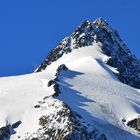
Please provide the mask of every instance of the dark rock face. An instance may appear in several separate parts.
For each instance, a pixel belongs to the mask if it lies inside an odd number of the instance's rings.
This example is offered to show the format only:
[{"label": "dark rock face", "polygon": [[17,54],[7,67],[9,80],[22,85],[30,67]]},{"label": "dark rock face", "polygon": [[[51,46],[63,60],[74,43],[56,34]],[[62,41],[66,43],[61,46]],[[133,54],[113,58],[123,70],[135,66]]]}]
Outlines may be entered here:
[{"label": "dark rock face", "polygon": [[59,84],[56,82],[59,81],[59,77],[62,71],[67,71],[68,69],[65,64],[63,64],[59,66],[56,71],[55,78],[54,80],[50,80],[48,83],[48,87],[53,86],[54,92],[53,97],[55,97],[59,96],[60,92],[61,93],[59,88]]},{"label": "dark rock face", "polygon": [[4,140],[6,138],[10,137],[10,126],[9,125],[1,128],[0,129],[0,140]]},{"label": "dark rock face", "polygon": [[[50,138],[52,138],[58,140],[87,140],[91,139],[92,140],[96,139],[101,140],[107,140],[104,134],[99,135],[98,131],[93,128],[89,125],[89,128],[90,126],[92,130],[89,133],[88,128],[88,127],[82,125],[80,121],[82,120],[82,117],[80,116],[76,113],[71,111],[68,107],[64,105],[64,109],[63,109],[58,112],[57,111],[57,116],[61,116],[55,121],[59,121],[57,122],[62,123],[63,119],[67,117],[69,122],[65,129],[58,129],[57,135],[55,135],[56,130],[57,129],[53,127],[49,129],[44,133],[49,134]],[[41,126],[46,127],[47,123],[51,121],[53,121],[49,119],[51,118],[50,117],[42,116],[44,117],[40,118],[40,125],[43,125]]]},{"label": "dark rock face", "polygon": [[93,42],[100,42],[102,45],[101,49],[106,55],[110,56],[110,58],[107,63],[109,65],[117,68],[120,74],[118,76],[121,82],[122,82],[136,88],[140,88],[140,61],[134,56],[123,42],[120,37],[117,31],[111,28],[107,22],[101,18],[99,18],[92,23],[88,22],[90,21],[85,20],[70,36],[63,39],[58,46],[51,51],[48,56],[42,64],[37,68],[36,72],[39,72],[46,69],[46,67],[56,61],[65,54],[70,53],[73,49],[77,49],[81,47],[88,46],[93,44]]},{"label": "dark rock face", "polygon": [[71,49],[69,48],[70,44],[70,38],[66,38],[62,40],[58,46],[51,51],[45,60],[39,67],[36,71],[37,72],[39,72],[46,69],[47,66],[51,64],[51,63],[56,61],[57,60],[61,57],[62,57],[65,52],[66,54],[71,52]]},{"label": "dark rock face", "polygon": [[13,129],[18,127],[21,123],[21,121],[17,121],[17,122],[12,124],[12,127]]},{"label": "dark rock face", "polygon": [[140,132],[140,118],[135,118],[137,119],[132,120],[127,123],[128,126]]},{"label": "dark rock face", "polygon": [[110,58],[107,63],[109,65],[117,68],[120,74],[118,76],[119,79],[124,83],[136,88],[140,88],[140,63],[136,56],[132,55],[130,51],[127,47],[123,42],[119,36],[117,31],[114,30],[110,27],[108,25],[103,19],[98,19],[100,20],[95,21],[96,31],[96,33],[100,41],[103,45],[102,49],[105,54],[109,56],[110,56]]},{"label": "dark rock face", "polygon": [[55,84],[55,81],[54,80],[50,80],[48,83],[48,87],[49,87]]},{"label": "dark rock face", "polygon": [[58,75],[62,70],[67,71],[68,69],[65,64],[63,64],[59,66],[57,70]]},{"label": "dark rock face", "polygon": [[21,123],[21,121],[16,121],[18,122],[11,124],[13,125],[10,124],[0,128],[0,140],[2,140],[9,139],[11,134],[11,129],[14,133],[14,129],[18,127]]},{"label": "dark rock face", "polygon": [[35,105],[34,108],[40,108],[40,105]]},{"label": "dark rock face", "polygon": [[54,102],[52,102],[52,98],[50,102],[48,97],[46,100],[47,104],[48,105],[42,105],[41,108],[43,109],[50,110],[54,110],[48,115],[49,114],[45,114],[39,118],[39,128],[34,134],[26,133],[25,137],[20,139],[24,140],[107,140],[106,136],[100,132],[96,129],[92,125],[87,123],[80,115],[75,112],[74,112],[63,102],[59,100],[54,98]]}]

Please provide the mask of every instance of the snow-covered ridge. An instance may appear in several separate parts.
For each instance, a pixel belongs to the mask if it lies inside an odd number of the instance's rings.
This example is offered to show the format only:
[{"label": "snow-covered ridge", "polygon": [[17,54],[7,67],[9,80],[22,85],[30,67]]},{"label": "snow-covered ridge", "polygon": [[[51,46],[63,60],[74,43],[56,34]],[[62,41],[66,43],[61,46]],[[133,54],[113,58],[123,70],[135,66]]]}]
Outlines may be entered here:
[{"label": "snow-covered ridge", "polygon": [[[106,32],[111,32],[112,30],[107,23],[101,19],[98,19],[94,24],[87,21],[83,23],[82,28],[73,33],[73,37],[78,41],[82,37],[89,36],[86,41],[84,47],[83,45],[84,41],[81,42],[81,47],[69,45],[71,50],[69,54],[67,48],[64,44],[64,50],[59,46],[58,52],[54,49],[49,57],[50,63],[42,72],[34,73],[26,75],[11,77],[0,78],[0,140],[63,140],[120,140],[139,140],[140,138],[139,130],[140,126],[140,90],[122,83],[118,78],[121,73],[120,69],[118,69],[120,64],[125,62],[127,57],[131,53],[125,47],[121,49],[124,52],[120,54],[120,47],[116,50],[115,46],[107,44],[110,40],[106,33]],[[88,42],[89,38],[93,36],[88,32],[97,21],[99,22],[96,26],[96,34],[93,35],[94,39],[92,43]],[[126,51],[127,53],[125,60],[112,60],[113,58],[121,56]],[[61,50],[64,54],[57,60],[57,53],[61,54]],[[138,65],[132,64],[135,71],[138,70]],[[116,54],[111,56],[111,47],[114,52],[119,52]],[[112,67],[113,63],[117,64],[117,67]],[[104,40],[105,44],[97,40]],[[132,75],[126,75],[131,79]],[[97,28],[100,24],[101,28]],[[56,56],[54,60],[52,56]],[[128,63],[135,62],[133,60]],[[107,49],[102,49],[106,46]],[[71,44],[74,44],[74,40]],[[55,60],[56,57],[56,61],[50,61]],[[126,68],[130,71],[128,67]]]},{"label": "snow-covered ridge", "polygon": [[101,48],[103,52],[104,53],[110,57],[110,59],[108,59],[107,64],[117,68],[120,74],[118,76],[120,80],[120,81],[134,87],[139,88],[140,88],[140,62],[130,51],[120,37],[117,31],[111,28],[107,22],[103,19],[102,18],[98,18],[92,23],[87,20],[84,21],[70,36],[63,39],[57,47],[52,50],[44,61],[36,70],[36,72],[42,71],[46,69],[46,67],[56,61],[65,54],[72,52],[75,49],[91,45],[96,42],[96,43],[100,43]]},{"label": "snow-covered ridge", "polygon": [[52,86],[54,90],[54,95],[53,93],[52,97],[44,97],[43,101],[39,101],[41,102],[35,107],[42,110],[46,110],[46,114],[42,115],[39,119],[39,128],[33,133],[27,132],[25,135],[25,136],[18,138],[22,140],[31,139],[48,140],[52,139],[53,140],[59,140],[63,139],[68,140],[107,140],[105,135],[95,128],[94,125],[88,123],[88,121],[84,119],[83,118],[81,115],[76,112],[72,111],[70,107],[61,100],[59,98],[61,91],[59,83],[60,82],[60,78],[62,75],[64,73],[69,71],[69,69],[63,64],[64,65],[60,65],[56,71],[55,78],[55,79],[49,81],[48,83],[48,87]]}]

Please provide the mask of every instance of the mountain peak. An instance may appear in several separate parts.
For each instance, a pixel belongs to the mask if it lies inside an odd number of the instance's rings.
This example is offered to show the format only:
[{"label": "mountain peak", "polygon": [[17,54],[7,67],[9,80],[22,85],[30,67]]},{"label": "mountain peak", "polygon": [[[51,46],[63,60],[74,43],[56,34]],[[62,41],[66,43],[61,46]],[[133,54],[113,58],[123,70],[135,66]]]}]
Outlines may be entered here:
[{"label": "mountain peak", "polygon": [[51,51],[43,62],[36,71],[38,74],[33,73],[31,74],[0,79],[0,140],[8,139],[9,140],[88,140],[140,140],[140,91],[129,86],[140,88],[140,62],[129,50],[120,38],[117,32],[108,25],[103,20],[97,19],[93,24],[87,21],[83,22],[70,36],[66,37]]},{"label": "mountain peak", "polygon": [[82,23],[81,26],[87,26],[91,24],[89,20],[85,19]]},{"label": "mountain peak", "polygon": [[93,20],[93,24],[100,26],[102,25],[103,27],[103,25],[106,26],[108,25],[107,21],[101,17],[97,18],[94,22]]},{"label": "mountain peak", "polygon": [[[93,21],[93,24],[96,25],[107,25],[105,26],[109,25],[107,21],[101,17],[99,17]],[[81,24],[79,27],[86,27],[92,24],[89,20],[85,19]]]},{"label": "mountain peak", "polygon": [[103,18],[99,17],[92,23],[91,23],[87,20],[86,20],[69,36],[65,38],[60,42],[58,46],[51,51],[43,63],[37,68],[35,72],[39,72],[46,69],[46,67],[56,61],[60,58],[65,54],[67,54],[78,48],[92,46],[95,42],[96,44],[100,44],[102,45],[98,45],[104,54],[108,56],[110,58],[106,63],[111,66],[116,68],[119,72],[118,78],[124,83],[137,88],[140,88],[140,64],[138,59],[133,55],[125,44],[120,37],[117,31],[111,28],[107,22]]}]

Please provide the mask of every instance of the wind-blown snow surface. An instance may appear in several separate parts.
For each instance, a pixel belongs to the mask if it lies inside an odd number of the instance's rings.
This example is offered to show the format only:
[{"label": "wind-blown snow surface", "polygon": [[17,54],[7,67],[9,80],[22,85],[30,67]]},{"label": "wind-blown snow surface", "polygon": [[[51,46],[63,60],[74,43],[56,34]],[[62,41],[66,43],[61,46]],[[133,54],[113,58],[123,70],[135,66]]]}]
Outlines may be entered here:
[{"label": "wind-blown snow surface", "polygon": [[[99,130],[106,135],[108,140],[136,140],[140,139],[140,135],[135,131],[127,127],[126,123],[131,120],[137,117],[140,113],[140,91],[134,88],[128,86],[122,83],[116,78],[115,74],[119,73],[113,68],[105,64],[104,61],[109,58],[103,54],[100,49],[100,44],[95,44],[90,46],[81,48],[74,50],[69,54],[65,54],[59,59],[53,63],[43,72],[20,76],[4,78],[0,78],[0,125],[1,127],[6,125],[6,123],[13,123],[19,120],[23,123],[16,129],[16,134],[11,135],[11,140],[16,140],[18,136],[24,136],[26,132],[34,133],[39,126],[38,121],[39,117],[44,113],[43,110],[37,110],[34,106],[41,100],[46,96],[49,96],[53,94],[53,88],[47,86],[49,80],[54,79],[56,70],[59,65],[64,64],[68,67],[69,71],[63,72],[61,74],[59,82],[61,93],[57,98],[65,103],[74,111],[78,113],[89,123],[95,126]],[[45,114],[49,114],[54,110],[44,110]],[[121,120],[124,118],[127,119],[125,123]],[[53,101],[53,97],[51,97],[49,102]]]}]

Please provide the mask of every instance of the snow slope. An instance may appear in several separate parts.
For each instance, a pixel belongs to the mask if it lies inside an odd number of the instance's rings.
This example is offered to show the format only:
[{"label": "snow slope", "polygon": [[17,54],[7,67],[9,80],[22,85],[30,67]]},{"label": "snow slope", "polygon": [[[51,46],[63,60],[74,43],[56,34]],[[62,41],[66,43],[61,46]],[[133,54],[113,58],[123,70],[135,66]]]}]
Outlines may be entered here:
[{"label": "snow slope", "polygon": [[[15,140],[19,137],[23,138],[27,132],[30,133],[34,133],[39,128],[38,119],[44,114],[48,115],[55,111],[55,108],[48,108],[47,110],[39,109],[33,107],[39,103],[41,104],[42,99],[47,96],[51,98],[43,105],[47,107],[51,102],[55,104],[55,99],[51,96],[54,92],[53,88],[47,86],[49,81],[55,78],[56,70],[61,64],[65,64],[69,70],[61,72],[58,83],[60,87],[61,93],[57,98],[60,102],[62,101],[70,107],[74,111],[81,115],[86,122],[93,125],[97,129],[101,132],[105,134],[108,140],[140,140],[140,135],[135,131],[126,126],[127,122],[139,116],[140,112],[140,91],[136,89],[126,85],[120,82],[115,75],[119,72],[116,69],[105,64],[104,61],[109,58],[101,52],[100,45],[101,44],[95,43],[89,46],[73,50],[70,54],[65,54],[59,59],[55,62],[48,66],[46,70],[39,73],[35,73],[27,75],[11,77],[4,78],[0,78],[0,127],[4,126],[7,124],[11,124],[20,120],[22,122],[16,130],[15,128],[16,133],[11,136],[10,140]],[[126,122],[121,121],[125,118]]]}]

